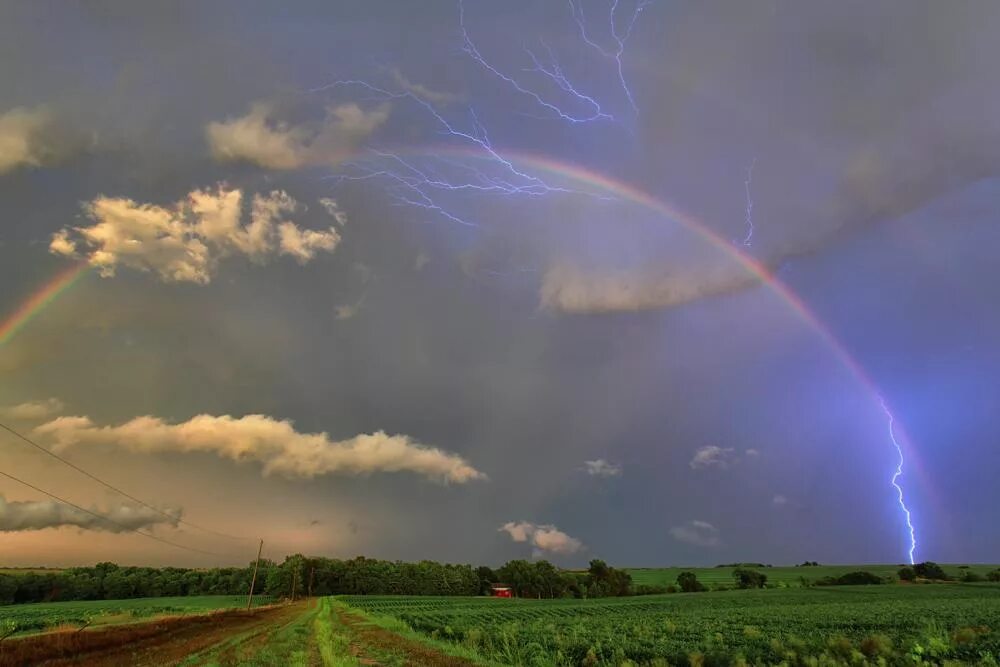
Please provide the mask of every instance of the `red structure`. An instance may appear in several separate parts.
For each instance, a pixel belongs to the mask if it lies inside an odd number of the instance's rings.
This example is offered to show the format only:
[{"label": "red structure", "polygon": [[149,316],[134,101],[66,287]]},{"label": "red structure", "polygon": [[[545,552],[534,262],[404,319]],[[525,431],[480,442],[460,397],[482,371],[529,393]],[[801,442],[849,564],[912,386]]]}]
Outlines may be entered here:
[{"label": "red structure", "polygon": [[492,597],[503,598],[513,598],[513,591],[511,587],[505,584],[499,583],[491,584],[491,593]]}]

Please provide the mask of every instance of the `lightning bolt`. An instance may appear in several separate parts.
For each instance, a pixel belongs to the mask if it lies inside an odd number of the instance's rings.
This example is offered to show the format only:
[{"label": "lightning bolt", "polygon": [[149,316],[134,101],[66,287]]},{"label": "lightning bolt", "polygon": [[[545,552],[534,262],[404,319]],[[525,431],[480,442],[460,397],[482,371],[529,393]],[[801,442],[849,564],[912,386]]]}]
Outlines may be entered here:
[{"label": "lightning bolt", "polygon": [[623,60],[626,44],[642,11],[652,4],[652,0],[640,0],[635,7],[628,21],[623,34],[619,32],[616,17],[619,5],[619,0],[614,0],[611,6],[609,14],[609,31],[616,47],[612,50],[606,49],[589,36],[587,28],[587,23],[582,4],[579,4],[573,0],[568,0],[571,14],[578,27],[582,40],[605,57],[615,61],[619,81],[623,90],[634,113],[638,115],[639,111],[630,88],[625,77]]},{"label": "lightning bolt", "polygon": [[581,115],[566,111],[556,104],[544,98],[537,92],[528,88],[516,79],[502,72],[486,59],[472,40],[466,27],[465,20],[464,0],[459,0],[458,4],[460,29],[462,38],[462,50],[487,71],[506,83],[518,92],[532,99],[539,105],[563,120],[573,123],[583,123],[601,120],[613,120],[612,116],[602,111],[600,105],[591,97],[580,93],[568,80],[557,65],[544,67],[531,50],[525,49],[535,66],[531,71],[541,73],[550,79],[561,89],[579,100],[586,102],[591,108],[589,115]]},{"label": "lightning bolt", "polygon": [[747,170],[745,182],[744,181],[746,201],[745,215],[745,219],[747,227],[747,234],[743,241],[743,246],[750,247],[754,230],[753,217],[752,219],[753,202],[751,196],[752,172],[756,162],[756,158],[754,158]]},{"label": "lightning bolt", "polygon": [[909,533],[910,546],[908,552],[909,561],[911,565],[915,563],[915,553],[917,546],[916,534],[912,521],[912,514],[905,502],[903,489],[899,482],[899,478],[903,476],[904,456],[902,448],[895,436],[894,429],[894,417],[883,398],[879,397],[881,406],[888,419],[888,433],[898,455],[898,462],[891,480],[892,486],[896,489],[899,505]]}]

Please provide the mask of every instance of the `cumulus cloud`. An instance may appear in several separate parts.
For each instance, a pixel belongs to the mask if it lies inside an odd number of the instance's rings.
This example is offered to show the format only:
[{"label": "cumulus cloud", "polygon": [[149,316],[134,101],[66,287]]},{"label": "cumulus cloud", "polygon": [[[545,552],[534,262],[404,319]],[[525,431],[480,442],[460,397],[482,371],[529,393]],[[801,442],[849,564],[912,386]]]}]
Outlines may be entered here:
[{"label": "cumulus cloud", "polygon": [[670,533],[673,538],[681,542],[698,546],[710,547],[720,545],[720,534],[718,529],[711,524],[707,522],[699,520],[693,520],[684,524],[676,526],[670,529]]},{"label": "cumulus cloud", "polygon": [[220,161],[243,161],[274,169],[286,170],[321,164],[334,164],[344,159],[381,125],[386,121],[389,115],[389,108],[386,104],[367,111],[355,104],[344,104],[328,109],[324,120],[317,128],[306,125],[292,125],[274,119],[275,110],[271,104],[259,102],[254,104],[246,115],[209,123],[206,127],[206,137],[213,157]]},{"label": "cumulus cloud", "polygon": [[458,94],[433,90],[422,84],[410,81],[398,68],[394,68],[391,72],[394,80],[400,87],[417,97],[433,104],[443,106],[456,103],[462,100],[463,96]]},{"label": "cumulus cloud", "polygon": [[588,475],[599,477],[614,477],[621,476],[622,472],[621,466],[617,464],[611,463],[603,459],[597,459],[584,461],[584,468]]},{"label": "cumulus cloud", "polygon": [[538,525],[528,522],[522,521],[520,522],[509,522],[500,527],[498,531],[507,533],[515,543],[531,543],[537,556],[546,553],[561,555],[568,555],[573,554],[584,548],[581,541],[566,534],[552,525]]},{"label": "cumulus cloud", "polygon": [[778,494],[774,495],[771,503],[776,506],[783,506],[788,503],[788,499],[783,495]]},{"label": "cumulus cloud", "polygon": [[263,475],[277,474],[292,478],[311,478],[326,474],[362,475],[378,472],[411,472],[433,480],[448,483],[465,483],[486,478],[484,474],[475,469],[460,456],[418,443],[406,435],[389,435],[381,431],[338,441],[331,440],[326,433],[299,433],[290,421],[274,419],[264,415],[248,415],[243,417],[200,415],[180,424],[170,424],[151,416],[139,417],[117,426],[97,426],[88,417],[62,417],[37,427],[34,433],[51,439],[56,449],[83,446],[105,445],[139,453],[179,452],[205,452],[236,461],[252,461],[263,465]]},{"label": "cumulus cloud", "polygon": [[31,401],[19,404],[0,408],[0,414],[10,419],[29,421],[34,421],[46,419],[62,411],[64,407],[63,402],[56,398],[48,398],[48,399],[37,401]]},{"label": "cumulus cloud", "polygon": [[18,107],[0,114],[0,175],[21,167],[37,167],[49,165],[59,161],[75,148],[75,142],[57,128],[52,114],[43,107],[28,108]]},{"label": "cumulus cloud", "polygon": [[336,229],[314,230],[302,229],[285,218],[299,208],[297,202],[284,191],[252,195],[248,220],[244,222],[244,193],[238,189],[229,189],[220,183],[216,189],[194,190],[183,200],[168,206],[139,203],[126,198],[97,197],[84,207],[94,225],[61,229],[52,236],[49,248],[52,253],[72,257],[82,257],[105,277],[113,277],[120,266],[156,274],[163,281],[209,284],[220,259],[234,255],[242,255],[257,263],[262,263],[275,254],[290,255],[303,264],[314,258],[317,252],[334,252],[341,238]]},{"label": "cumulus cloud", "polygon": [[[104,511],[93,509],[94,514],[90,514],[69,505],[55,501],[8,501],[0,494],[0,532],[10,532],[40,530],[68,526],[91,530],[117,533],[146,528],[159,524],[166,524],[176,527],[180,517],[180,511],[166,511],[167,516],[149,508],[138,506],[119,505]],[[108,521],[99,516],[108,517]]]}]

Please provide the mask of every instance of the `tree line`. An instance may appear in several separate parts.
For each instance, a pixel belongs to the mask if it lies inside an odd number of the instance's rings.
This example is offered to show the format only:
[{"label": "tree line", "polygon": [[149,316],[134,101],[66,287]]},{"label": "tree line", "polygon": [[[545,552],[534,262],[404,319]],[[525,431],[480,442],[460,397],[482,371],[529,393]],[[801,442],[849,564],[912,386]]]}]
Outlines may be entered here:
[{"label": "tree line", "polygon": [[[632,594],[631,576],[596,559],[587,571],[575,572],[560,569],[547,561],[513,560],[496,569],[425,561],[411,563],[359,557],[347,560],[303,556],[296,553],[280,563],[261,559],[253,594],[280,598],[319,595],[430,595],[459,596],[490,595],[492,584],[501,583],[510,586],[518,597],[606,597]],[[121,566],[108,561],[89,567],[76,567],[60,570],[0,574],[0,604],[39,602],[209,595],[247,595],[253,574],[253,562],[246,567],[196,569],[169,567],[160,568]]]}]

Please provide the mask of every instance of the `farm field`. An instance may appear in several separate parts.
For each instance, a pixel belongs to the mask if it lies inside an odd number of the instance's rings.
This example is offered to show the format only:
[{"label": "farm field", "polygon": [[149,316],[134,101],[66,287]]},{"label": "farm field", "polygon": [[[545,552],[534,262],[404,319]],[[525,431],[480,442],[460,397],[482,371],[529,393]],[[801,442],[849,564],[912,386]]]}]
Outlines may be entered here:
[{"label": "farm field", "polygon": [[[802,577],[812,581],[826,577],[837,577],[851,572],[866,571],[884,578],[895,577],[902,565],[896,564],[870,564],[868,565],[827,565],[800,567],[793,566],[765,567],[747,566],[768,575],[768,585],[800,586]],[[625,568],[632,578],[635,585],[649,585],[664,586],[676,584],[677,577],[681,572],[690,571],[696,574],[699,581],[708,586],[733,586],[732,567],[718,567],[698,568],[668,567],[666,568]],[[983,576],[1000,566],[981,564],[950,564],[941,566],[947,574],[956,579],[964,572],[968,571]]]},{"label": "farm field", "polygon": [[[190,596],[186,597],[171,597],[41,603],[0,606],[0,636],[42,631],[61,626],[106,625],[128,623],[159,616],[205,613],[217,610],[239,608],[246,606],[246,596]],[[265,596],[257,596],[254,601],[255,606],[267,604],[271,601]]]},{"label": "farm field", "polygon": [[397,619],[428,638],[448,641],[472,651],[481,659],[501,664],[579,665],[584,664],[730,664],[740,659],[759,664],[798,663],[823,656],[834,664],[855,661],[876,663],[882,657],[890,664],[913,664],[917,658],[933,661],[956,660],[964,664],[991,664],[1000,654],[1000,586],[993,584],[892,585],[888,586],[809,588],[717,592],[592,600],[516,600],[345,596],[346,603],[373,615]]}]

